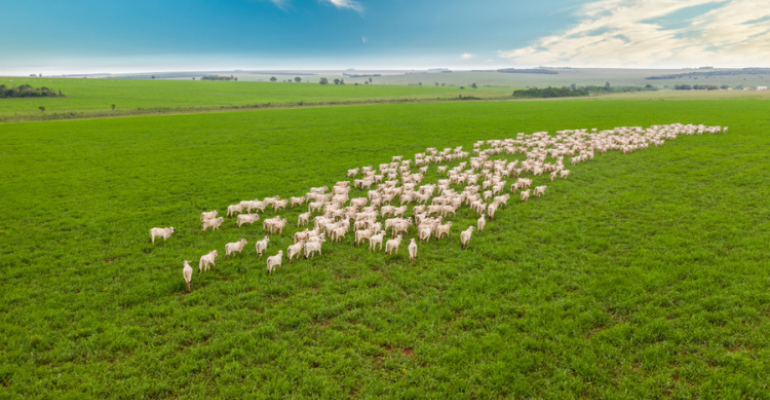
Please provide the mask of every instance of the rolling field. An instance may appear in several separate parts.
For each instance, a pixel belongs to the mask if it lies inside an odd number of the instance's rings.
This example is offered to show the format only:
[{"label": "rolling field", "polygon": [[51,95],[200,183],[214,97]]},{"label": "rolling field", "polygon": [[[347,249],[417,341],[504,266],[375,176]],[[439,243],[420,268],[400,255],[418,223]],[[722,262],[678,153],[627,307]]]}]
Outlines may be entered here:
[{"label": "rolling field", "polygon": [[[342,104],[350,102],[377,102],[445,98],[457,98],[460,94],[471,95],[457,87],[421,87],[401,85],[321,85],[314,83],[187,81],[169,80],[149,80],[34,78],[0,78],[0,83],[7,86],[29,84],[35,87],[46,87],[61,91],[67,97],[0,99],[0,120],[21,116],[44,117],[55,117],[49,114],[59,114],[59,118],[64,118],[70,113],[82,113],[93,117],[138,113],[207,110],[242,106],[252,108],[263,107],[270,102],[272,106],[306,104]],[[473,96],[502,97],[502,92],[485,89],[473,91]],[[46,106],[45,116],[40,113],[39,106]],[[504,95],[510,97],[511,91],[505,88]],[[116,111],[111,111],[111,104],[116,104]]]},{"label": "rolling field", "polygon": [[[711,399],[770,398],[770,247],[770,174],[766,155],[770,144],[769,101],[539,101],[416,104],[261,111],[8,124],[0,125],[0,203],[6,212],[0,230],[0,377],[1,399],[172,398],[349,398],[460,399],[521,398],[576,399],[696,398]],[[303,195],[309,188],[343,180],[347,168],[388,162],[393,154],[408,157],[429,147],[471,146],[475,140],[515,137],[518,132],[678,123],[730,126],[728,134],[681,137],[662,146],[625,155],[618,152],[597,155],[594,161],[574,166],[568,180],[552,182],[537,176],[535,184],[548,184],[546,197],[521,203],[512,199],[482,233],[475,232],[468,250],[460,251],[459,232],[476,221],[466,208],[457,215],[450,239],[421,245],[416,267],[409,264],[405,240],[397,256],[369,253],[350,244],[325,244],[323,257],[288,264],[269,277],[253,246],[263,236],[259,223],[239,229],[228,219],[220,231],[200,233],[199,213],[255,197]],[[189,295],[181,273],[183,260],[197,261],[200,256],[242,237],[249,241],[243,253],[230,260],[219,257],[214,271],[194,277]],[[268,255],[287,249],[299,209],[284,213],[293,228],[271,238]],[[170,240],[150,245],[148,231],[153,226],[177,228]]]}]

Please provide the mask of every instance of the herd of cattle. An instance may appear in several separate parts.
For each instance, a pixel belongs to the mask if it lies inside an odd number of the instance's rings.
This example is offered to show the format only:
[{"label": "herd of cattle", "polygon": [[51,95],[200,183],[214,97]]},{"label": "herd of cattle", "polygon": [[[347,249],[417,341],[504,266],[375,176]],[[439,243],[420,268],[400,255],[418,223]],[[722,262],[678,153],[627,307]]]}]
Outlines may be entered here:
[{"label": "herd of cattle", "polygon": [[[467,207],[478,216],[477,224],[460,232],[459,238],[463,250],[469,245],[474,230],[483,231],[487,218],[494,219],[498,209],[506,207],[511,194],[518,193],[520,201],[545,195],[547,185],[530,188],[533,183],[525,174],[537,177],[548,173],[550,180],[567,178],[570,173],[564,163],[567,156],[571,166],[593,159],[596,152],[621,151],[625,154],[653,145],[660,146],[680,135],[727,132],[728,127],[673,124],[655,126],[645,129],[638,127],[622,127],[609,130],[565,130],[549,136],[548,132],[537,132],[530,135],[519,133],[515,139],[479,141],[474,144],[471,154],[460,147],[443,149],[429,148],[410,159],[395,155],[390,163],[351,169],[346,172],[349,179],[338,182],[332,187],[313,187],[305,196],[282,199],[278,196],[240,202],[227,208],[226,217],[236,217],[236,227],[260,221],[259,213],[270,207],[276,212],[308,203],[308,211],[299,215],[294,241],[285,251],[289,262],[302,256],[309,258],[322,254],[322,247],[329,239],[332,243],[343,242],[352,231],[355,246],[368,241],[370,251],[383,251],[387,254],[396,254],[413,225],[417,238],[411,238],[408,247],[409,258],[413,264],[417,257],[417,241],[427,244],[432,237],[438,240],[451,235],[451,219],[461,207]],[[267,250],[271,235],[282,235],[288,221],[280,216],[263,220],[263,230],[269,235],[256,242],[256,253],[261,257]],[[216,211],[202,213],[200,217],[203,232],[210,228],[218,230],[225,220]],[[199,275],[214,265],[219,253],[215,249],[199,258]],[[282,265],[284,252],[280,251],[267,258],[267,273],[271,274]],[[242,251],[247,244],[246,239],[224,245],[226,258]],[[153,244],[156,237],[167,239],[174,233],[174,228],[151,228],[150,233]],[[421,183],[432,164],[440,178],[435,183]],[[184,261],[183,274],[189,291],[193,272],[189,261]],[[523,154],[523,160],[492,159],[502,155]],[[362,192],[361,197],[350,198],[352,188]],[[446,164],[458,162],[453,168]]]}]

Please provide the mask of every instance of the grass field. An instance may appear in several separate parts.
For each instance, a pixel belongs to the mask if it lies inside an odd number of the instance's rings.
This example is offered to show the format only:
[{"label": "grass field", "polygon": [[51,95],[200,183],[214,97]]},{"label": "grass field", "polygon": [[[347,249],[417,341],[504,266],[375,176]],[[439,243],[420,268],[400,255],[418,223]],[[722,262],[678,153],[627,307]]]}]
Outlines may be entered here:
[{"label": "grass field", "polygon": [[[9,124],[0,125],[0,203],[7,212],[0,230],[0,333],[0,399],[171,398],[384,398],[713,399],[770,398],[770,274],[768,266],[770,176],[767,160],[770,101],[603,101],[491,102],[367,106]],[[461,252],[458,235],[472,220],[466,210],[456,218],[451,240],[421,246],[418,265],[410,266],[405,247],[393,258],[344,245],[325,245],[323,257],[287,265],[268,278],[252,244],[263,235],[257,226],[237,229],[227,220],[220,232],[200,233],[199,213],[247,199],[278,194],[287,197],[342,179],[347,168],[384,162],[397,153],[409,156],[428,147],[470,146],[475,140],[512,137],[518,132],[676,123],[730,125],[728,134],[681,137],[662,147],[627,154],[598,154],[595,161],[572,167],[569,180],[551,183],[545,198],[523,203],[513,201]],[[188,295],[181,275],[182,259],[196,262],[200,256],[244,236],[249,242],[244,253],[227,262],[221,256],[214,271],[193,279],[193,292]],[[174,226],[178,230],[167,242],[150,245],[148,231],[153,226]],[[268,254],[287,247],[293,229],[271,240]],[[281,214],[296,222],[297,211]]]},{"label": "grass field", "polygon": [[[457,87],[423,87],[392,85],[320,85],[316,83],[228,82],[161,80],[145,80],[50,78],[0,78],[0,83],[7,86],[29,84],[35,87],[45,86],[56,90],[60,89],[66,97],[54,98],[34,98],[0,99],[0,120],[21,116],[41,116],[40,106],[46,106],[45,115],[55,114],[65,117],[70,113],[84,113],[88,116],[106,116],[142,112],[147,113],[155,111],[164,112],[206,110],[243,106],[262,107],[268,102],[273,106],[305,104],[321,105],[402,100],[437,99],[457,98],[460,94],[470,95],[469,90],[461,90]],[[478,89],[471,94],[487,98],[509,96],[511,91],[507,89],[502,92],[489,89]],[[116,111],[111,110],[111,104],[116,104]]]}]

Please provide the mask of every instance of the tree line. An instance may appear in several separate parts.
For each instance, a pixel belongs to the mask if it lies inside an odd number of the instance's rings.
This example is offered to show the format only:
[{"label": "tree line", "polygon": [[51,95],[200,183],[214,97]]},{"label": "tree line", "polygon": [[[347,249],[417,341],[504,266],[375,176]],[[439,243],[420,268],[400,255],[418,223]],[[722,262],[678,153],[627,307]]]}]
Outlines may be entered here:
[{"label": "tree line", "polygon": [[701,72],[689,72],[677,74],[663,75],[646,77],[647,80],[660,80],[669,79],[688,78],[722,76],[745,75],[763,75],[770,74],[770,68],[744,68],[742,69],[715,71]]},{"label": "tree line", "polygon": [[544,98],[567,97],[589,96],[588,90],[578,89],[572,89],[566,86],[561,88],[549,87],[541,89],[537,88],[532,88],[521,90],[515,90],[513,93],[513,97],[518,98]]},{"label": "tree line", "polygon": [[231,75],[230,77],[222,76],[218,76],[214,75],[216,76],[204,76],[200,78],[200,80],[211,81],[236,81],[239,79],[238,78]]},{"label": "tree line", "polygon": [[[693,86],[685,84],[681,84],[683,85],[675,85],[674,88],[676,90],[717,90],[720,88],[714,85],[693,85]],[[727,89],[726,85],[723,85],[723,88]]]},{"label": "tree line", "polygon": [[597,85],[579,86],[573,84],[568,87],[564,86],[560,88],[554,87],[549,87],[542,89],[536,88],[531,88],[524,90],[517,90],[513,92],[513,97],[518,98],[543,98],[587,96],[593,93],[624,93],[629,92],[652,91],[658,90],[657,88],[649,84],[643,87],[635,86],[611,86],[608,81],[602,86]]},{"label": "tree line", "polygon": [[0,87],[0,98],[12,98],[35,97],[64,97],[59,88],[58,93],[54,89],[50,89],[46,87],[35,88],[28,84],[24,84],[17,87],[15,85],[10,88],[3,84]]}]

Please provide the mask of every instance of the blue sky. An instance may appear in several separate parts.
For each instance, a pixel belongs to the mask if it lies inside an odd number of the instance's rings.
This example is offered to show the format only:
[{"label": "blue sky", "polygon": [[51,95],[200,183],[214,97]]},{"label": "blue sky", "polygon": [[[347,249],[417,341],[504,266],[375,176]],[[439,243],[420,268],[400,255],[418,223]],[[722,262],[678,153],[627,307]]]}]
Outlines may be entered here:
[{"label": "blue sky", "polygon": [[29,3],[14,1],[3,5],[4,22],[0,28],[0,74],[163,71],[179,70],[395,68],[421,68],[444,67],[462,69],[549,65],[631,67],[732,66],[753,66],[766,60],[770,65],[770,7],[758,0],[547,0],[533,1],[477,0],[472,2],[455,0],[177,0],[153,1],[37,0],[31,9]]}]

